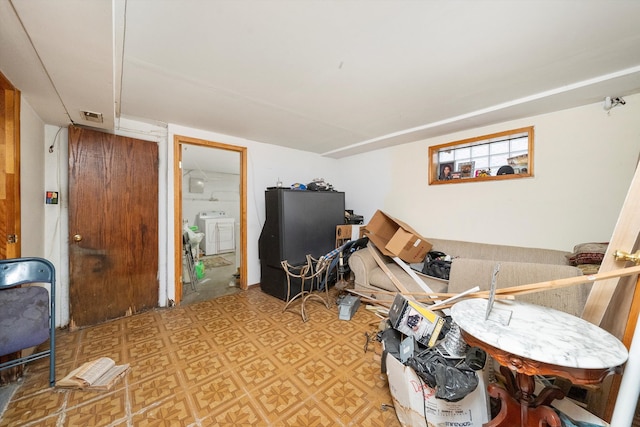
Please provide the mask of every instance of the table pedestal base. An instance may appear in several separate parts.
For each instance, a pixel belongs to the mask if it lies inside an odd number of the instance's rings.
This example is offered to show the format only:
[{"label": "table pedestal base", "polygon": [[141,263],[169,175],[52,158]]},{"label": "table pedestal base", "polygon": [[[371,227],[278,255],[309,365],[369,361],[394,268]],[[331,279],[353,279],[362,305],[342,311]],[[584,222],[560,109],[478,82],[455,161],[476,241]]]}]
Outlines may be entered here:
[{"label": "table pedestal base", "polygon": [[488,389],[489,395],[500,400],[501,408],[497,416],[483,426],[486,427],[511,427],[515,426],[528,427],[561,427],[561,420],[555,411],[548,406],[553,400],[563,398],[564,394],[560,389],[554,386],[547,387],[536,397],[534,393],[535,383],[533,377],[522,373],[517,373],[515,379],[510,369],[500,366],[501,373],[505,376],[506,389],[496,384],[489,384]]}]

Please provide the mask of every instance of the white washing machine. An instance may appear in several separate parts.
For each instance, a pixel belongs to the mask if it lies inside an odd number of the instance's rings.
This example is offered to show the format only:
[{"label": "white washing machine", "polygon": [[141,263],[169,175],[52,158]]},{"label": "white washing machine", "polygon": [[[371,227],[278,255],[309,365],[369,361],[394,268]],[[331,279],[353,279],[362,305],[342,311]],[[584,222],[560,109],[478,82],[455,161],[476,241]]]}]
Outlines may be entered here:
[{"label": "white washing machine", "polygon": [[197,223],[200,232],[206,234],[200,243],[200,247],[206,256],[235,251],[235,219],[227,217],[225,211],[206,211],[198,214]]}]

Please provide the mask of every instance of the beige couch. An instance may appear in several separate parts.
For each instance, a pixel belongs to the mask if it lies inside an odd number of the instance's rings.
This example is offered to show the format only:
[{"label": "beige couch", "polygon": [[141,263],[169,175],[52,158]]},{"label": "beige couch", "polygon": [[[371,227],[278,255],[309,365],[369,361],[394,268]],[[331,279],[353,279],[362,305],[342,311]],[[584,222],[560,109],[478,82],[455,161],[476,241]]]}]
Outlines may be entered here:
[{"label": "beige couch", "polygon": [[[453,258],[449,281],[441,280],[417,273],[418,277],[434,292],[447,292],[458,293],[479,285],[481,290],[489,290],[495,265],[499,262],[500,268],[496,282],[498,288],[509,287],[583,275],[582,270],[568,264],[568,252],[553,250],[427,238],[433,246],[432,250],[443,252]],[[356,291],[380,299],[392,299],[393,295],[373,293],[379,291],[397,292],[398,289],[376,261],[369,248],[354,252],[349,259],[349,266],[354,274]],[[591,284],[580,285],[519,296],[518,299],[553,308],[575,315],[580,316],[589,293]],[[382,260],[391,272],[409,292],[423,292],[422,288],[399,266],[390,258],[382,256]],[[418,268],[422,266],[413,265]]]}]

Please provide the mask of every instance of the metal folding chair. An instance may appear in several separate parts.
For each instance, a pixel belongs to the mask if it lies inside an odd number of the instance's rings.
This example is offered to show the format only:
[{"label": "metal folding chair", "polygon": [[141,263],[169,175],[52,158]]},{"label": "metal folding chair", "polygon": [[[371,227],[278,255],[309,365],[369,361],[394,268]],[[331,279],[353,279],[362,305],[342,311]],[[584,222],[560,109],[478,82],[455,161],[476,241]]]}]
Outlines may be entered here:
[{"label": "metal folding chair", "polygon": [[[42,258],[17,258],[13,259],[0,260],[0,325],[0,356],[21,352],[26,349],[38,346],[49,340],[49,348],[35,353],[12,360],[0,364],[0,370],[6,369],[49,356],[50,360],[49,384],[53,387],[55,383],[55,269],[52,263]],[[21,286],[36,283],[49,284],[50,290],[42,286]]]}]

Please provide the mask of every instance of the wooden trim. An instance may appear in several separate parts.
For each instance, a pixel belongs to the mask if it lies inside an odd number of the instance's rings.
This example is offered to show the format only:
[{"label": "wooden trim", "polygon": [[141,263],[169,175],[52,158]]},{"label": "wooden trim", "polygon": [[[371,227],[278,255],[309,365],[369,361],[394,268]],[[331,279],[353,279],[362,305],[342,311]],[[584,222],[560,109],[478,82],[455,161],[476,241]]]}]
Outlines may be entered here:
[{"label": "wooden trim", "polygon": [[[0,245],[0,258],[15,258],[21,256],[21,212],[20,193],[21,189],[20,176],[21,163],[20,158],[20,116],[21,94],[1,72],[0,74],[0,96],[4,97],[0,105],[0,146],[0,195],[0,208],[6,213],[0,232],[3,237],[3,241]],[[8,243],[6,236],[10,234],[16,235],[18,239],[17,243]]]},{"label": "wooden trim", "polygon": [[585,385],[600,384],[608,375],[622,372],[622,366],[607,368],[585,369],[587,368],[575,368],[536,361],[500,349],[486,343],[461,329],[460,332],[465,342],[471,346],[476,346],[484,350],[494,358],[500,365],[524,374],[529,376],[540,375],[558,376],[569,379],[572,383]]},{"label": "wooden trim", "polygon": [[[430,146],[428,152],[428,185],[434,185],[460,184],[464,183],[527,178],[534,176],[534,126],[529,126],[471,138]],[[487,141],[521,133],[528,133],[528,168],[526,173],[495,176],[484,176],[445,180],[438,180],[439,165],[436,159],[439,152],[447,148],[466,148],[471,147],[482,141]]]},{"label": "wooden trim", "polygon": [[182,278],[183,274],[182,263],[182,225],[181,221],[182,215],[182,184],[181,161],[181,146],[179,136],[174,136],[174,192],[174,257],[174,277],[175,299],[175,304],[179,305],[182,299],[183,287]]},{"label": "wooden trim", "polygon": [[180,165],[182,157],[182,144],[187,144],[232,151],[239,153],[240,157],[240,272],[240,288],[244,290],[248,289],[247,241],[247,147],[238,146],[179,135],[174,135],[174,244],[176,304],[180,303],[182,292],[182,255],[179,249],[182,245],[182,225],[181,221],[182,215],[182,175]]},{"label": "wooden trim", "polygon": [[[636,326],[640,312],[640,278],[637,279],[631,307],[622,341],[626,348],[630,349]],[[614,411],[616,402],[622,379],[622,375],[617,375],[613,378],[605,409],[603,419],[610,421]]]},{"label": "wooden trim", "polygon": [[[640,209],[640,169],[638,167],[631,183],[608,246],[599,272],[604,272],[623,267],[627,262],[616,260],[612,254],[617,250],[622,250],[630,253],[634,251],[640,228],[640,216],[636,214]],[[605,329],[619,338],[624,334],[624,328],[628,324],[629,312],[617,308],[615,315],[606,325],[603,320],[618,287],[618,280],[608,280],[595,283],[590,292],[581,317],[586,320]],[[625,294],[631,299],[633,290],[629,289]]]},{"label": "wooden trim", "polygon": [[455,146],[467,144],[472,145],[476,142],[485,140],[498,138],[504,136],[522,133],[529,133],[530,136],[533,136],[533,126],[529,126],[495,133],[481,136],[464,139],[434,146],[434,148],[440,149],[452,146]]}]

